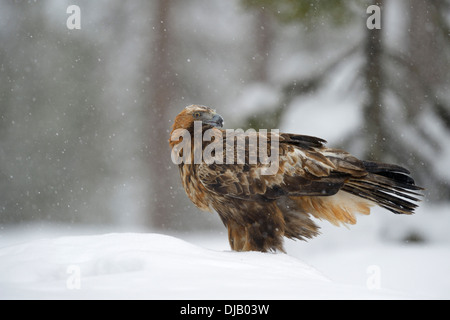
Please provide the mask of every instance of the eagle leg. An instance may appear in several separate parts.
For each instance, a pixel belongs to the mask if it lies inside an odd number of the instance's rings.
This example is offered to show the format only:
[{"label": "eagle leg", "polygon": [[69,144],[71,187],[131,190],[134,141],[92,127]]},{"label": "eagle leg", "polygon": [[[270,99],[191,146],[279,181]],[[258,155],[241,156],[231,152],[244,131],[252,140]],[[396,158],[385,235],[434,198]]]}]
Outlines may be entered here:
[{"label": "eagle leg", "polygon": [[246,247],[247,239],[247,232],[245,226],[240,225],[237,223],[233,221],[228,221],[227,223],[228,233],[229,243],[232,250],[237,251],[248,251],[243,248]]},{"label": "eagle leg", "polygon": [[274,224],[270,219],[265,219],[242,225],[232,221],[228,221],[227,225],[229,241],[231,249],[235,251],[258,251],[265,252],[278,250],[285,253],[283,246],[283,228]]}]

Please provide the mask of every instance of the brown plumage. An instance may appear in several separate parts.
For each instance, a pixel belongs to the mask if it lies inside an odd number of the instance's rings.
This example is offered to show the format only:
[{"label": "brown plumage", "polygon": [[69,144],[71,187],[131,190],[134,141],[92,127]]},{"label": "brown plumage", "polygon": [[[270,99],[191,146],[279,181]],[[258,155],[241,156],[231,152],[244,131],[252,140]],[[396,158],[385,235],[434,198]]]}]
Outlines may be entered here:
[{"label": "brown plumage", "polygon": [[[267,138],[268,155],[272,143],[278,138],[278,168],[274,174],[262,175],[262,169],[268,167],[260,161],[252,163],[249,142],[244,145],[244,159],[237,157],[243,145],[235,144],[232,165],[226,162],[227,148],[226,142],[227,132],[221,129],[224,120],[208,107],[194,105],[185,108],[175,119],[172,130],[172,135],[179,129],[183,129],[190,133],[191,145],[190,163],[186,160],[178,164],[183,186],[188,196],[197,207],[203,210],[215,210],[228,230],[229,243],[232,249],[238,251],[283,251],[283,237],[305,240],[318,235],[318,227],[310,217],[327,220],[335,225],[356,223],[355,213],[369,214],[372,205],[378,205],[397,214],[412,214],[417,205],[417,191],[422,189],[416,185],[405,168],[395,165],[360,160],[344,151],[325,147],[322,139],[309,136],[281,133],[255,133],[259,141]],[[211,150],[212,143],[223,143],[223,164],[206,162],[194,163],[194,152],[199,151]],[[194,141],[194,121],[201,121],[202,134],[208,130],[215,135],[223,137],[223,142],[205,141],[196,145]],[[178,148],[183,140],[172,136],[169,142],[173,153],[181,157],[185,151]]]}]

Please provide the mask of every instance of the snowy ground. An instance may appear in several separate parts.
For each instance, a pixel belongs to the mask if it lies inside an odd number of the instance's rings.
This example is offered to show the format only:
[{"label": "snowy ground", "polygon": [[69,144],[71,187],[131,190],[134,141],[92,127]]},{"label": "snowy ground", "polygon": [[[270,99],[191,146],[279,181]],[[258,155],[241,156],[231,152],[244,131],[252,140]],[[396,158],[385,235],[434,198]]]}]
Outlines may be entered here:
[{"label": "snowy ground", "polygon": [[[361,217],[358,225],[348,229],[322,225],[323,235],[308,243],[290,241],[286,243],[287,254],[260,253],[254,252],[238,253],[229,251],[225,232],[194,235],[165,235],[153,233],[131,232],[112,233],[99,230],[89,231],[59,227],[3,230],[0,236],[0,299],[435,299],[450,299],[450,244],[446,230],[448,226],[447,207],[442,207],[431,217],[419,213],[407,220],[376,211],[369,217]],[[402,228],[386,230],[384,216],[398,224],[402,220],[409,230],[415,225],[419,234],[423,225],[434,230],[433,237],[423,244],[402,244],[395,239],[402,236]],[[391,241],[380,241],[377,236],[381,232]]]}]

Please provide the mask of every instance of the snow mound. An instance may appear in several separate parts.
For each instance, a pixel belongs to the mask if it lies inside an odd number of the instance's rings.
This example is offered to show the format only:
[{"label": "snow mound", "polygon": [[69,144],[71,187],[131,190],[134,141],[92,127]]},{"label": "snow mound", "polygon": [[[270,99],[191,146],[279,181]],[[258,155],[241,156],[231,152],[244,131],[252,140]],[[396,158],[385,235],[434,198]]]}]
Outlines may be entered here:
[{"label": "snow mound", "polygon": [[299,260],[285,254],[275,253],[216,251],[203,248],[173,237],[158,234],[122,233],[88,236],[75,236],[29,241],[25,243],[0,248],[0,299],[7,299],[336,299],[354,298],[359,299],[383,299],[408,298],[404,294],[386,290],[372,290],[359,286],[341,284],[331,281],[313,268]]}]

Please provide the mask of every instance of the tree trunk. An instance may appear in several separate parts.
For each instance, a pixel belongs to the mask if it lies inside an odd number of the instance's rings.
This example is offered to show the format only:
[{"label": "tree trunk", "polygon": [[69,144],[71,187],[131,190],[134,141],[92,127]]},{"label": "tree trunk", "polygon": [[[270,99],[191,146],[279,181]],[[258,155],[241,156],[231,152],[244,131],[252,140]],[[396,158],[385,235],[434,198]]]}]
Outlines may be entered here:
[{"label": "tree trunk", "polygon": [[172,203],[170,192],[170,179],[171,175],[168,164],[170,160],[170,150],[168,144],[168,139],[169,119],[168,115],[170,99],[173,91],[173,74],[171,69],[169,44],[170,46],[170,26],[169,17],[171,2],[170,0],[158,0],[156,4],[154,21],[152,25],[154,38],[150,49],[151,57],[149,70],[150,82],[147,82],[145,90],[148,94],[148,110],[147,117],[149,125],[148,148],[150,171],[152,190],[149,203],[150,207],[150,211],[149,224],[156,228],[166,227],[170,224],[171,216],[170,204]]},{"label": "tree trunk", "polygon": [[[367,96],[364,108],[364,114],[366,142],[366,159],[381,161],[383,157],[385,141],[385,130],[383,118],[384,111],[382,98],[384,77],[382,65],[383,45],[382,29],[367,29],[367,34],[365,46],[366,66],[364,73],[367,91]],[[383,0],[379,0],[374,3],[383,10]]]},{"label": "tree trunk", "polygon": [[264,83],[268,82],[268,62],[271,50],[273,38],[273,33],[270,18],[271,20],[271,16],[267,13],[265,9],[260,8],[256,13],[255,26],[255,46],[256,52],[253,57],[255,63],[253,65],[254,70],[251,71],[253,75],[252,80],[256,82],[260,82]]}]

